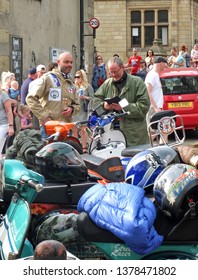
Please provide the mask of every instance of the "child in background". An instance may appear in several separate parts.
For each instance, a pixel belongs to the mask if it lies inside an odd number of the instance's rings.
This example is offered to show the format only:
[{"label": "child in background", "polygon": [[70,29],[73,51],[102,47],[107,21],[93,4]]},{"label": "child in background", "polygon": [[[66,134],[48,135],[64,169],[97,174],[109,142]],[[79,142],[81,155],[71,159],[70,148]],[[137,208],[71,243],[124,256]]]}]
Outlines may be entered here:
[{"label": "child in background", "polygon": [[31,115],[30,114],[30,110],[28,106],[23,104],[21,104],[20,107],[19,111],[20,119],[21,130],[23,130],[33,128],[33,124]]},{"label": "child in background", "polygon": [[[18,101],[20,100],[20,97],[19,84],[16,80],[12,80],[14,81],[11,81],[9,91],[8,89],[8,94],[11,99]],[[17,115],[17,106],[14,106],[13,109],[13,113],[16,118]]]},{"label": "child in background", "polygon": [[20,100],[20,97],[19,84],[15,79],[14,81],[12,81],[10,85],[11,85],[11,86],[8,93],[10,98],[12,99],[19,100]]}]

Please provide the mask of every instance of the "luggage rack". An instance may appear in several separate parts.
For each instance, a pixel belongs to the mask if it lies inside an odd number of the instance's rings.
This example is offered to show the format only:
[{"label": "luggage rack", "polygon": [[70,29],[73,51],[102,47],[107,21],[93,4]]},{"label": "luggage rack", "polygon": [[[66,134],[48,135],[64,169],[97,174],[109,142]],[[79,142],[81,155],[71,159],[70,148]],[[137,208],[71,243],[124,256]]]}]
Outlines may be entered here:
[{"label": "luggage rack", "polygon": [[[150,123],[147,128],[150,140],[151,145],[152,147],[162,145],[175,146],[184,143],[186,137],[185,132],[184,126],[183,119],[180,115],[176,115],[174,111],[168,110],[166,110],[161,112],[154,114],[150,121]],[[170,142],[166,140],[169,135],[173,135],[173,142]]]}]

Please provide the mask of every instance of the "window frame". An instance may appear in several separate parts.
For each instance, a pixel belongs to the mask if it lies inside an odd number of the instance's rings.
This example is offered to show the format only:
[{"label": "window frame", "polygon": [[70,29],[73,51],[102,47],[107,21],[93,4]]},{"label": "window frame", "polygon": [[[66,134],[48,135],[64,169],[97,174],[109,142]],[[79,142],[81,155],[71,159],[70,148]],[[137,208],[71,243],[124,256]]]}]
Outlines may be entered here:
[{"label": "window frame", "polygon": [[[130,11],[131,19],[130,27],[131,35],[131,48],[134,47],[143,48],[151,46],[153,43],[154,39],[162,39],[162,45],[164,46],[168,46],[169,42],[169,10],[160,8],[161,9],[150,9],[146,8],[148,9],[135,9]],[[147,43],[146,37],[146,33],[145,28],[153,25],[154,29],[154,37],[152,43],[150,39]],[[163,20],[162,19],[159,23],[159,13],[162,11],[167,12],[167,15],[164,16],[167,17],[167,22],[163,22]],[[140,24],[137,20],[136,22],[132,22],[133,17],[133,13],[140,13],[141,15],[141,22]],[[145,17],[146,13],[150,11],[154,13],[153,17],[153,21],[146,20]],[[139,37],[140,38],[135,38],[138,40],[135,40],[134,31],[136,29],[138,29],[138,35],[135,35]],[[162,34],[161,38],[159,37],[160,33]],[[163,30],[164,27],[164,32]]]}]

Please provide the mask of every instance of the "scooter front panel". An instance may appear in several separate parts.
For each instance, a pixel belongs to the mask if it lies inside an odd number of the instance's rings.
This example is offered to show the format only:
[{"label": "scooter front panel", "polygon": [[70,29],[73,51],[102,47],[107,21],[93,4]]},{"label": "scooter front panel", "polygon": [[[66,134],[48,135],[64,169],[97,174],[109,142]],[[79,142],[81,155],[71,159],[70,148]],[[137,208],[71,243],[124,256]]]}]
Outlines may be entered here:
[{"label": "scooter front panel", "polygon": [[17,259],[18,258],[22,250],[29,226],[30,221],[31,219],[31,215],[30,211],[29,206],[25,200],[21,199],[17,200],[15,196],[12,200],[0,228],[0,235],[1,255],[2,259],[9,259],[9,254],[11,253],[13,259],[15,255]]}]

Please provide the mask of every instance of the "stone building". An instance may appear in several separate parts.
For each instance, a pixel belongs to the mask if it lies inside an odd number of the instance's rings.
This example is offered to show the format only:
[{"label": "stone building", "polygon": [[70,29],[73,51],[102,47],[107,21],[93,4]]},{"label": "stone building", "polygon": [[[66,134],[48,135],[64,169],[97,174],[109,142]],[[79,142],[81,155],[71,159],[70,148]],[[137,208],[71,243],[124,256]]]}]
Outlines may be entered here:
[{"label": "stone building", "polygon": [[[68,50],[73,53],[74,60],[73,65],[73,73],[81,67],[85,67],[89,71],[90,67],[93,63],[93,53],[94,49],[93,42],[93,31],[87,22],[93,17],[94,10],[93,9],[94,0],[44,0],[0,0],[0,73],[8,70],[15,73],[20,84],[27,74],[27,69],[42,63],[47,66],[49,62],[55,60],[61,51]],[[85,34],[90,36],[83,36]]]},{"label": "stone building", "polygon": [[[157,0],[106,0],[94,0],[94,16],[100,20],[100,27],[97,31],[97,35],[95,41],[96,50],[101,53],[105,61],[115,53],[118,53],[125,62],[131,54],[132,47],[137,47],[140,53],[144,58],[149,47],[159,50],[159,46],[165,54],[169,54],[171,47],[178,47],[185,43],[190,51],[194,44],[194,43],[198,42],[198,0],[165,0],[161,1]],[[156,42],[159,43],[156,49]]]}]

